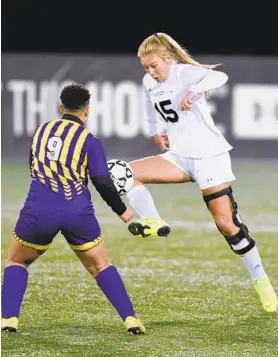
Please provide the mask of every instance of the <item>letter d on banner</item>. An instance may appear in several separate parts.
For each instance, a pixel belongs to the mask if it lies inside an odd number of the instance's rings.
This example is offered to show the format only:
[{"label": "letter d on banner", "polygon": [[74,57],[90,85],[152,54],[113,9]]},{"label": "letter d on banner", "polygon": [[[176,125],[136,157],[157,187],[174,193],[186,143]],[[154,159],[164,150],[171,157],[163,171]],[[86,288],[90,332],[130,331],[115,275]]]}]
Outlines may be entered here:
[{"label": "letter d on banner", "polygon": [[278,85],[241,84],[239,85],[235,85],[233,89],[232,100],[232,133],[234,138],[238,139],[265,140],[278,139]]}]

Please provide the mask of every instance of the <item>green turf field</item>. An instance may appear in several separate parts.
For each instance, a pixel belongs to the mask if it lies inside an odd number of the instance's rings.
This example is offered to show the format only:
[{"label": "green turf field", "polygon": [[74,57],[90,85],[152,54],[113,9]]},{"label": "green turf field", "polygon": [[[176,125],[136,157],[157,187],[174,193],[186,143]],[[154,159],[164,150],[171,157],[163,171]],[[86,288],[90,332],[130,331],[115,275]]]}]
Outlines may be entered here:
[{"label": "green turf field", "polygon": [[[278,316],[267,315],[261,308],[254,291],[248,274],[239,257],[234,255],[222,237],[214,227],[195,184],[149,186],[163,217],[173,225],[172,235],[167,239],[136,239],[128,233],[127,228],[101,200],[97,192],[93,192],[96,209],[110,253],[111,262],[119,268],[138,313],[148,332],[143,336],[129,336],[116,312],[112,309],[91,277],[83,268],[62,237],[57,236],[49,251],[30,267],[29,284],[22,309],[19,332],[14,334],[2,333],[2,357],[24,356],[33,357],[75,356],[164,357],[269,357],[278,356]],[[256,239],[267,271],[275,288],[278,292],[278,163],[261,163],[257,164],[238,163],[233,166],[238,179],[234,184],[234,190],[244,219]],[[6,257],[9,241],[29,184],[29,174],[26,166],[2,165],[2,272]]]}]

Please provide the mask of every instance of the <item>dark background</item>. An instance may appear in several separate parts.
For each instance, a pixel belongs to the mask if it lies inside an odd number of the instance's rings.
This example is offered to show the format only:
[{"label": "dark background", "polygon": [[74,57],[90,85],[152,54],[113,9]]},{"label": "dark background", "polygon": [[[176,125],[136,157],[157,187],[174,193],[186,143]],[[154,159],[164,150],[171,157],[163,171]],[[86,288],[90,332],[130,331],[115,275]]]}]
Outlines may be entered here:
[{"label": "dark background", "polygon": [[215,0],[201,1],[151,1],[147,2],[137,1],[107,1],[103,0],[79,1],[70,0],[66,1],[32,0],[23,1],[6,0],[2,2],[2,52],[41,52],[80,53],[136,53],[139,45],[143,39],[154,32],[166,32],[182,44],[193,54],[239,54],[265,56],[278,56],[278,27],[277,12],[274,7],[276,0],[252,1],[247,0],[237,1],[224,0],[220,2]]}]

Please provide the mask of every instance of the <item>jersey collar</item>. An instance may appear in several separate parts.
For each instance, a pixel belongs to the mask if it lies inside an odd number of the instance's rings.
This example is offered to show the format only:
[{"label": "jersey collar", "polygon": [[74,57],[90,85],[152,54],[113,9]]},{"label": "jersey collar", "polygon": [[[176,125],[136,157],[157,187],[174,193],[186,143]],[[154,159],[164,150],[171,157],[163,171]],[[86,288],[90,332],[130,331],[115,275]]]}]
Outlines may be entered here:
[{"label": "jersey collar", "polygon": [[174,58],[171,62],[170,67],[170,69],[167,77],[165,81],[169,80],[169,79],[174,71],[175,68],[178,63]]},{"label": "jersey collar", "polygon": [[84,124],[82,120],[76,116],[71,114],[63,114],[61,118],[62,119],[64,119],[72,121],[77,123],[83,126]]}]

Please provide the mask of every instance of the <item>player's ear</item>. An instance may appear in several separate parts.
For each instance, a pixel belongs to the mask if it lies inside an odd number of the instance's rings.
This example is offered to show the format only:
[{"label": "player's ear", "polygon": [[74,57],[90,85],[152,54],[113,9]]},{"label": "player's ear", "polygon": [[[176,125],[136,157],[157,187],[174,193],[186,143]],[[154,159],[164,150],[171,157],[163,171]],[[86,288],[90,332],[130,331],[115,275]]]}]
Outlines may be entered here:
[{"label": "player's ear", "polygon": [[61,103],[59,106],[59,113],[62,115],[64,111],[64,107]]},{"label": "player's ear", "polygon": [[86,118],[88,118],[89,114],[89,103],[85,108],[85,109],[84,113]]}]

